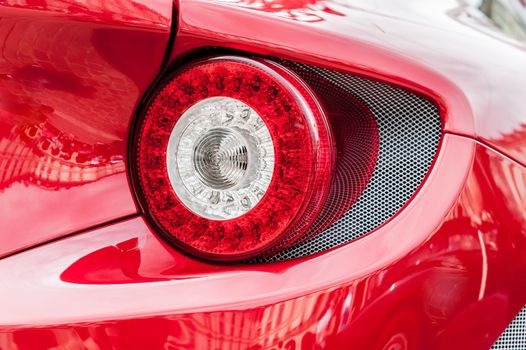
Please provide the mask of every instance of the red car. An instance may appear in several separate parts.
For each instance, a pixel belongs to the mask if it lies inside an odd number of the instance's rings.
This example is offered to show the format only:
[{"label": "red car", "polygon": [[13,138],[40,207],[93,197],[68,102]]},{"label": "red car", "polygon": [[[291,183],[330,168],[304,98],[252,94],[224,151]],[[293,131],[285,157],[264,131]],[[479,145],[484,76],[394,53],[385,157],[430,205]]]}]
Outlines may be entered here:
[{"label": "red car", "polygon": [[381,349],[526,349],[526,11],[521,0],[420,1],[360,0],[63,0],[1,0],[0,15],[0,349]]}]

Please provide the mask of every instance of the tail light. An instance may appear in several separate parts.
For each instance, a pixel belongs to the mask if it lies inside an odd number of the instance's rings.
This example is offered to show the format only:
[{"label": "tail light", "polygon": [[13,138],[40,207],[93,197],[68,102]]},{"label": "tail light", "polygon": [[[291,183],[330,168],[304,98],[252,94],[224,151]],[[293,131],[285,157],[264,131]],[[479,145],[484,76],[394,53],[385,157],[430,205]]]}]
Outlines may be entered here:
[{"label": "tail light", "polygon": [[325,204],[331,186],[335,164],[335,147],[329,124],[317,98],[302,80],[292,72],[273,62],[235,57],[219,57],[198,62],[185,67],[169,77],[151,99],[139,124],[136,154],[136,172],[145,211],[167,239],[186,251],[204,258],[225,261],[244,259],[285,248],[307,235]]}]

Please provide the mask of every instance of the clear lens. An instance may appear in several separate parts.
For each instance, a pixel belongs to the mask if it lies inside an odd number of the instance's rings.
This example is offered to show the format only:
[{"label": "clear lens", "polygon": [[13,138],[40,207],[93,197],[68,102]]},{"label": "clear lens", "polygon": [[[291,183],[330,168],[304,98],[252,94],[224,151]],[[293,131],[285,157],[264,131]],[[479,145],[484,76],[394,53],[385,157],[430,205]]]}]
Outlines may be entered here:
[{"label": "clear lens", "polygon": [[216,220],[226,220],[238,217],[251,210],[263,197],[270,184],[274,168],[274,146],[268,129],[261,117],[248,105],[236,99],[225,97],[215,97],[203,100],[189,108],[180,118],[171,133],[167,151],[167,166],[171,184],[180,200],[194,213],[206,218]]},{"label": "clear lens", "polygon": [[221,190],[225,190],[234,187],[245,176],[248,165],[248,150],[243,138],[239,133],[229,128],[218,128],[210,130],[197,141],[193,153],[193,165],[199,179],[206,185],[214,189]]}]

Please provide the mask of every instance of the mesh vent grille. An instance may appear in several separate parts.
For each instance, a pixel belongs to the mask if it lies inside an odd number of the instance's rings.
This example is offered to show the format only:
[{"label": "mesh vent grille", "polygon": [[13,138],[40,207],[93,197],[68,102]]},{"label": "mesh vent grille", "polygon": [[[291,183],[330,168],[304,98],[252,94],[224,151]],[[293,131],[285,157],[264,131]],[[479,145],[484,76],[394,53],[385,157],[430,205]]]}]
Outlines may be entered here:
[{"label": "mesh vent grille", "polygon": [[377,122],[380,141],[379,157],[371,181],[356,203],[342,217],[326,230],[314,238],[280,252],[274,256],[259,258],[256,262],[266,262],[286,260],[306,256],[342,245],[358,238],[383,224],[399,211],[415,192],[422,182],[435,157],[442,133],[441,119],[437,107],[428,100],[404,90],[388,85],[352,75],[292,62],[281,62],[296,72],[316,91],[324,88],[320,84],[320,77],[328,80],[362,101],[371,109]]},{"label": "mesh vent grille", "polygon": [[492,347],[491,349],[498,350],[526,349],[526,308],[525,306],[516,317],[509,325],[503,333]]}]

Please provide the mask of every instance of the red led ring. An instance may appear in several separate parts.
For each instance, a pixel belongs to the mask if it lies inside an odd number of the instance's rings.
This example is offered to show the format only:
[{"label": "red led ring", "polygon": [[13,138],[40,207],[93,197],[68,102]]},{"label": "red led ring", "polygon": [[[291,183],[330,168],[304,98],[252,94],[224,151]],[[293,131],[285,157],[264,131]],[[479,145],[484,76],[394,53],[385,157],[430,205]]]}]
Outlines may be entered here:
[{"label": "red led ring", "polygon": [[[140,122],[136,155],[137,176],[146,212],[169,240],[179,247],[197,256],[209,259],[229,261],[249,258],[289,246],[304,234],[316,218],[326,200],[332,177],[334,162],[334,148],[331,132],[322,109],[311,91],[299,77],[274,62],[236,57],[218,57],[197,62],[184,67],[168,78],[150,101]],[[167,151],[170,138],[176,125],[189,110],[201,101],[211,101],[218,96],[236,100],[250,107],[264,122],[270,134],[274,150],[274,161],[271,181],[263,196],[255,206],[245,213],[232,219],[218,220],[200,215],[179,198],[170,180],[167,162]],[[180,164],[181,173],[193,172],[192,164]],[[190,144],[189,149],[199,148]]]}]

